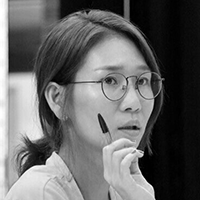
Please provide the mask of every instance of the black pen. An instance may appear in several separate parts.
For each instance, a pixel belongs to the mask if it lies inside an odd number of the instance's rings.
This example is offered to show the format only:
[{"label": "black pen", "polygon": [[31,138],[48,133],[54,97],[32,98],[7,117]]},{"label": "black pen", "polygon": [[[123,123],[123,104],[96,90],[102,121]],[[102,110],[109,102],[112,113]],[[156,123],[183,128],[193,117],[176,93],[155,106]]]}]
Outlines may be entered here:
[{"label": "black pen", "polygon": [[108,134],[108,138],[107,136],[108,140],[109,145],[112,141],[112,138],[110,132],[108,128],[108,126],[107,126],[105,121],[100,113],[98,113],[97,117],[98,115],[98,120],[102,131],[104,135],[105,133],[106,137]]}]

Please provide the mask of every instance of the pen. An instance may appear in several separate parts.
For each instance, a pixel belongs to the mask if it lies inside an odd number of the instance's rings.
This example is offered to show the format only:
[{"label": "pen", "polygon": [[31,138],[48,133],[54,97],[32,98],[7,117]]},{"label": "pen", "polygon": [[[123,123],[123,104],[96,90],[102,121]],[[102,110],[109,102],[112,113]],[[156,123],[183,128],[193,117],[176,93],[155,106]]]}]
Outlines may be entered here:
[{"label": "pen", "polygon": [[107,126],[105,121],[100,113],[98,113],[97,117],[98,115],[98,120],[102,131],[103,133],[104,134],[109,136],[108,141],[109,145],[112,141],[112,138],[110,132],[108,128],[108,126]]}]

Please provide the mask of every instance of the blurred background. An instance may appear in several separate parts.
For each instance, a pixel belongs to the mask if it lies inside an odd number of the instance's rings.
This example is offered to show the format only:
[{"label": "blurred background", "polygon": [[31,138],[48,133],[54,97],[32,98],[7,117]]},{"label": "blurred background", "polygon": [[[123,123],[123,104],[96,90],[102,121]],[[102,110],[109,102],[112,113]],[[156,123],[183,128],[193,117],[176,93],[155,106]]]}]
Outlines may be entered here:
[{"label": "blurred background", "polygon": [[2,150],[0,156],[0,183],[2,198],[17,179],[17,175],[13,158],[16,148],[20,143],[21,135],[26,134],[32,139],[40,137],[41,133],[37,115],[34,82],[32,71],[35,55],[42,39],[49,30],[52,23],[72,12],[85,8],[93,8],[109,10],[124,16],[139,26],[139,27],[146,35],[157,55],[161,70],[162,76],[165,77],[165,98],[163,110],[158,122],[154,128],[152,136],[152,145],[153,155],[149,156],[146,151],[146,156],[141,159],[141,168],[144,175],[149,182],[154,186],[157,200],[195,200],[200,199],[200,108],[199,104],[200,100],[200,0],[178,0],[174,1],[170,0],[71,0],[3,0],[5,6],[2,12],[5,21],[3,36],[0,41],[0,47],[5,49],[0,57],[0,88],[0,146]]}]

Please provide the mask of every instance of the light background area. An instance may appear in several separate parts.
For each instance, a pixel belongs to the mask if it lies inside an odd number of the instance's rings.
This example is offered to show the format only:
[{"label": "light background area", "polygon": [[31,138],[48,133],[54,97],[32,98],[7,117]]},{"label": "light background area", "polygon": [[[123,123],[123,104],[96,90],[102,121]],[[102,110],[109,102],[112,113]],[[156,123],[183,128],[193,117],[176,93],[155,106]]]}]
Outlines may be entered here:
[{"label": "light background area", "polygon": [[[6,194],[10,188],[18,178],[14,157],[16,151],[21,143],[22,135],[26,135],[33,140],[39,138],[41,135],[41,131],[37,111],[37,103],[34,77],[30,70],[34,60],[36,52],[31,60],[27,61],[35,50],[38,48],[38,43],[48,30],[49,26],[58,19],[58,12],[59,0],[1,0],[0,3],[0,200],[4,199]],[[10,56],[17,58],[12,64],[12,71],[8,70],[8,64],[10,68],[8,56],[8,49],[10,52],[10,46],[7,45],[12,43],[13,48]],[[27,64],[23,69],[21,63],[25,63],[25,60]],[[20,72],[21,68],[27,72]],[[11,37],[8,37],[8,32]]]},{"label": "light background area", "polygon": [[6,167],[5,166],[7,154],[7,124],[7,114],[8,106],[7,102],[8,98],[7,89],[7,85],[8,65],[8,23],[7,16],[8,10],[7,1],[5,0],[1,0],[0,3],[0,199],[2,200],[6,192],[6,180],[5,171]]},{"label": "light background area", "polygon": [[8,132],[8,160],[7,162],[8,166],[7,175],[8,187],[10,188],[12,184],[16,181],[17,177],[16,168],[14,160],[14,156],[18,148],[21,144],[21,140],[23,135],[27,135],[31,139],[35,139],[39,138],[41,134],[40,127],[37,115],[36,108],[37,104],[35,94],[35,85],[32,73],[11,73],[9,76],[9,110],[8,115],[9,113]]}]

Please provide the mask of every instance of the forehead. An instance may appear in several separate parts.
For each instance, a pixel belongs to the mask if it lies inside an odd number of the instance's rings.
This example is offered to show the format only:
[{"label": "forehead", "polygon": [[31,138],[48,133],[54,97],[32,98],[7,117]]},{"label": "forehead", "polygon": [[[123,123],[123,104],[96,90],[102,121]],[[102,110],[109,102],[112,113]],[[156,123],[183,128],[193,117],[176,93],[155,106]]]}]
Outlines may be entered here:
[{"label": "forehead", "polygon": [[148,68],[143,56],[135,44],[130,40],[122,36],[109,36],[102,41],[95,45],[88,53],[85,59],[85,61],[81,68],[77,74],[77,75],[82,74],[82,75],[94,73],[100,73],[103,71],[122,71],[129,73],[133,73],[137,71],[144,70],[144,68]]}]

